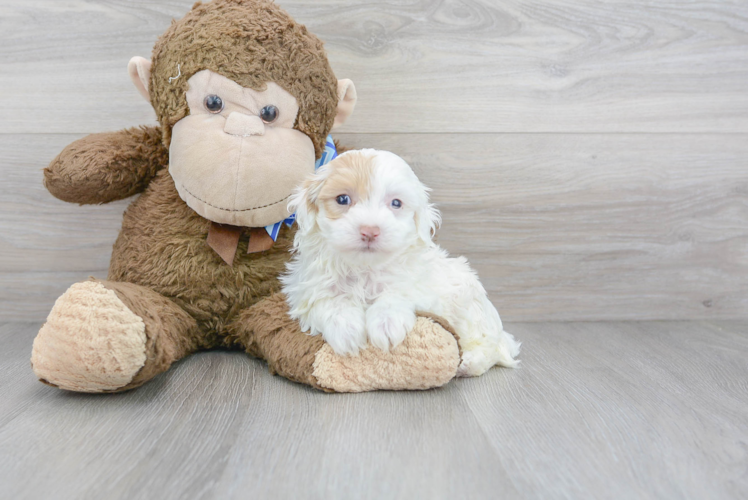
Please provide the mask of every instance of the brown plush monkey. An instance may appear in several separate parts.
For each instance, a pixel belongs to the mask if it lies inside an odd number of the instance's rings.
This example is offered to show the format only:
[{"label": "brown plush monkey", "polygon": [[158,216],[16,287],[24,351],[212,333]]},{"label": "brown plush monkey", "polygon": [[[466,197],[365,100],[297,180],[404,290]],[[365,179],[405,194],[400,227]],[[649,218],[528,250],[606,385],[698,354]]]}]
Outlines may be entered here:
[{"label": "brown plush monkey", "polygon": [[262,228],[287,218],[287,200],[295,186],[312,170],[332,126],[343,123],[352,111],[357,96],[350,80],[336,81],[319,40],[269,0],[216,0],[206,4],[196,4],[186,17],[172,24],[154,47],[152,62],[139,57],[130,61],[129,72],[139,91],[154,107],[161,127],[91,135],[68,146],[44,171],[45,185],[56,198],[75,203],[104,203],[142,193],[125,211],[122,229],[115,243],[107,281],[92,280],[73,285],[59,298],[34,342],[31,365],[41,381],[64,389],[87,392],[121,391],[139,386],[191,352],[218,347],[240,348],[267,361],[272,372],[327,391],[359,391],[377,389],[421,389],[443,385],[455,375],[460,358],[455,338],[437,318],[421,317],[406,341],[389,353],[369,348],[356,357],[340,358],[318,337],[305,336],[288,316],[277,278],[288,259],[293,230],[283,226],[275,244]]}]

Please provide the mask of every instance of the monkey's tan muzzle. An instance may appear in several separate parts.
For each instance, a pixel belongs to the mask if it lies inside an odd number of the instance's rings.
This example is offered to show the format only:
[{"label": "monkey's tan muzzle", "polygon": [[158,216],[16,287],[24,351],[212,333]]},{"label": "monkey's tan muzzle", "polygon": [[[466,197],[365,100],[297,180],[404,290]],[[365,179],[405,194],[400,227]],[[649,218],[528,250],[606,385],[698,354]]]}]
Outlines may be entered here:
[{"label": "monkey's tan muzzle", "polygon": [[174,125],[171,142],[169,171],[173,178],[180,197],[201,216],[218,223],[250,227],[263,227],[289,217],[287,203],[295,187],[314,171],[315,156],[312,141],[304,134],[294,129],[265,126],[259,118],[233,112],[226,119],[220,116],[201,114],[187,116]]}]

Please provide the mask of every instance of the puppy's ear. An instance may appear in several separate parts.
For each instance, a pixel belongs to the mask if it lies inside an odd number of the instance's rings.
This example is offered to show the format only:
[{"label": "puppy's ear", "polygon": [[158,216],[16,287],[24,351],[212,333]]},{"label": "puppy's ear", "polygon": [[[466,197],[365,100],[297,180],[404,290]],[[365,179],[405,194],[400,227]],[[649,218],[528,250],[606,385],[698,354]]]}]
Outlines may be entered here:
[{"label": "puppy's ear", "polygon": [[434,244],[432,239],[435,232],[441,223],[441,218],[440,213],[436,207],[432,204],[427,203],[421,208],[416,211],[414,215],[418,237],[420,239],[430,247]]},{"label": "puppy's ear", "polygon": [[317,203],[320,192],[327,177],[327,170],[322,167],[316,173],[311,176],[299,187],[295,191],[288,204],[288,209],[291,213],[296,212],[296,220],[301,230],[306,231],[310,229],[314,226],[318,212]]}]

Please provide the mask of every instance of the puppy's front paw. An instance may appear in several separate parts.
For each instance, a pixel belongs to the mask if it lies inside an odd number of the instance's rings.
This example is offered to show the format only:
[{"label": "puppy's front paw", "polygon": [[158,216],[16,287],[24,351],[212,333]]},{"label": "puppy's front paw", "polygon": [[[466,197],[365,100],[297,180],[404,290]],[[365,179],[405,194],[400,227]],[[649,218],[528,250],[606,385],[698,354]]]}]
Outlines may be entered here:
[{"label": "puppy's front paw", "polygon": [[336,354],[343,356],[348,355],[354,355],[358,353],[359,349],[365,349],[367,342],[365,328],[365,317],[363,309],[355,308],[351,307],[338,310],[335,314],[330,317],[326,323],[322,331],[322,335],[324,339],[330,346]]},{"label": "puppy's front paw", "polygon": [[366,312],[366,328],[370,343],[374,346],[385,351],[389,350],[390,346],[394,348],[400,344],[405,338],[406,334],[414,327],[416,320],[416,316],[413,309],[404,304],[380,303],[374,303]]}]

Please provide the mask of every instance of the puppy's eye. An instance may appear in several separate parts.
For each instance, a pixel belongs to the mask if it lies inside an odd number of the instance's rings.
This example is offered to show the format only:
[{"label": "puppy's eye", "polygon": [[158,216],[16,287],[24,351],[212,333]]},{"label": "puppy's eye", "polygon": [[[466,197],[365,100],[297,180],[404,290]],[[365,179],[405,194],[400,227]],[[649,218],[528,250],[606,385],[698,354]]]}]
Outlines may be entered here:
[{"label": "puppy's eye", "polygon": [[271,123],[275,121],[278,117],[279,111],[277,107],[273,105],[269,105],[262,108],[260,112],[260,117],[264,123]]},{"label": "puppy's eye", "polygon": [[221,112],[224,108],[224,104],[222,100],[219,96],[215,95],[209,95],[204,99],[204,104],[207,110],[211,113],[216,114]]},{"label": "puppy's eye", "polygon": [[397,199],[393,199],[391,203],[391,206],[394,208],[398,209],[402,207],[402,203],[401,200]]},{"label": "puppy's eye", "polygon": [[337,196],[336,201],[339,205],[349,205],[350,203],[350,197],[347,195],[341,195]]}]

